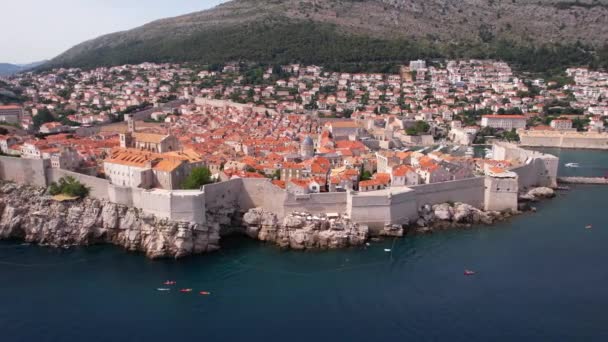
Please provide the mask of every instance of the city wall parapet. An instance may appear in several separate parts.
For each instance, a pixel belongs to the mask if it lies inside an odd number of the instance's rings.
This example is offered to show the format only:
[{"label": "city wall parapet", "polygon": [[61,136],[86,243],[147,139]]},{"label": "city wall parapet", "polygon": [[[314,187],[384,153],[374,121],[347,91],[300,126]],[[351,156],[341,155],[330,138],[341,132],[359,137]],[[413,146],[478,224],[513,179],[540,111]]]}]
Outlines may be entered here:
[{"label": "city wall parapet", "polygon": [[517,159],[522,164],[512,169],[518,176],[510,180],[492,179],[488,176],[407,187],[394,187],[382,190],[366,192],[343,192],[294,195],[276,186],[268,179],[237,179],[205,185],[201,190],[149,190],[119,186],[111,183],[107,180],[63,170],[50,168],[46,161],[4,157],[0,157],[0,179],[43,186],[67,176],[72,176],[91,188],[90,196],[112,202],[142,209],[146,213],[173,220],[206,223],[207,214],[244,212],[253,208],[261,208],[274,213],[281,219],[293,212],[308,212],[314,215],[332,213],[348,215],[354,222],[369,225],[373,230],[388,224],[404,224],[416,219],[421,206],[452,202],[461,202],[489,210],[517,209],[516,188],[525,188],[535,186],[554,186],[556,179],[558,158],[537,152],[523,150],[515,145],[503,145],[494,148],[500,157]]}]

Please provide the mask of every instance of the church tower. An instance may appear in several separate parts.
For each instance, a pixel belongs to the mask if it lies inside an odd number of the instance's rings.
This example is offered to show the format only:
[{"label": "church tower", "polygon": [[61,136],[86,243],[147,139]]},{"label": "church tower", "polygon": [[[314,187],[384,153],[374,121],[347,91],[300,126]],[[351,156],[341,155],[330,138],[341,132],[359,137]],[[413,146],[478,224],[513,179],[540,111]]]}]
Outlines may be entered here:
[{"label": "church tower", "polygon": [[135,123],[131,115],[125,115],[125,119],[127,123],[128,128],[126,133],[121,133],[120,136],[120,147],[123,148],[129,148],[134,147],[132,134],[135,132]]},{"label": "church tower", "polygon": [[127,114],[125,115],[125,119],[127,122],[128,128],[128,132],[133,133],[135,132],[135,121],[132,117],[132,116]]}]

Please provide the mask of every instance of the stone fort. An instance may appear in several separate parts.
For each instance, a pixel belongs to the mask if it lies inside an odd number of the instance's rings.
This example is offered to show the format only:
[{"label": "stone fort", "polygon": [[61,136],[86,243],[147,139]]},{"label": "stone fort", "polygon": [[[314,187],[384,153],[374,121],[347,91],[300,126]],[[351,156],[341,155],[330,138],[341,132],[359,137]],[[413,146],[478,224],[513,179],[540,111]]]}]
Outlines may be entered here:
[{"label": "stone fort", "polygon": [[111,183],[107,180],[50,167],[48,160],[34,160],[0,156],[0,179],[44,187],[65,176],[72,176],[91,188],[90,196],[139,209],[159,217],[173,220],[206,223],[207,214],[221,215],[230,212],[244,212],[253,208],[261,208],[274,213],[281,218],[292,212],[307,212],[313,215],[334,213],[340,215],[346,215],[354,222],[367,225],[373,230],[392,224],[405,224],[418,218],[418,211],[422,206],[450,202],[463,202],[484,210],[500,211],[517,209],[518,192],[527,188],[539,186],[556,186],[558,157],[524,149],[510,143],[496,143],[493,147],[495,159],[513,160],[518,165],[509,171],[512,176],[488,175],[461,180],[406,187],[393,187],[378,191],[360,192],[349,191],[343,192],[295,195],[273,185],[269,179],[236,179],[207,185],[198,190],[177,190],[145,189],[119,186]]}]

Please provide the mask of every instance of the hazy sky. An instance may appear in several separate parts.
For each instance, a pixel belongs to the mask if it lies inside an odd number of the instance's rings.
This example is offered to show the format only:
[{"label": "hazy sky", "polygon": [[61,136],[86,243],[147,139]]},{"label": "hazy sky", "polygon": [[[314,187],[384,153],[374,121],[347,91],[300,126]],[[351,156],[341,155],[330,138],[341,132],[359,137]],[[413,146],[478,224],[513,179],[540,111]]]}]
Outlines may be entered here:
[{"label": "hazy sky", "polygon": [[203,10],[216,5],[226,0],[0,0],[0,11],[2,15],[0,23],[0,63],[27,63],[51,58],[79,43],[104,34],[136,27],[153,20]]}]

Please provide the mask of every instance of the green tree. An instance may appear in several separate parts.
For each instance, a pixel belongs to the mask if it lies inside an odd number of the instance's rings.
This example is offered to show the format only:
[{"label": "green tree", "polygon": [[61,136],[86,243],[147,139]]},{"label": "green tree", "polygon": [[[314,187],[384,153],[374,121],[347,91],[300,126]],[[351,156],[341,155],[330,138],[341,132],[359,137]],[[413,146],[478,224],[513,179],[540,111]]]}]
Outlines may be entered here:
[{"label": "green tree", "polygon": [[55,118],[47,108],[43,108],[43,109],[38,110],[38,112],[33,118],[33,126],[35,127],[36,131],[42,124],[55,121]]},{"label": "green tree", "polygon": [[198,189],[202,186],[207,184],[212,183],[211,174],[210,170],[205,167],[199,167],[193,169],[189,176],[184,180],[182,187],[185,189]]},{"label": "green tree", "polygon": [[513,130],[503,133],[503,137],[508,141],[519,141],[520,139],[520,138],[515,129],[511,129]]},{"label": "green tree", "polygon": [[360,179],[362,181],[370,180],[372,177],[372,176],[371,172],[366,170],[362,172]]},{"label": "green tree", "polygon": [[430,126],[427,122],[419,120],[415,122],[413,126],[406,129],[406,134],[409,135],[420,135],[428,132],[430,128]]}]

